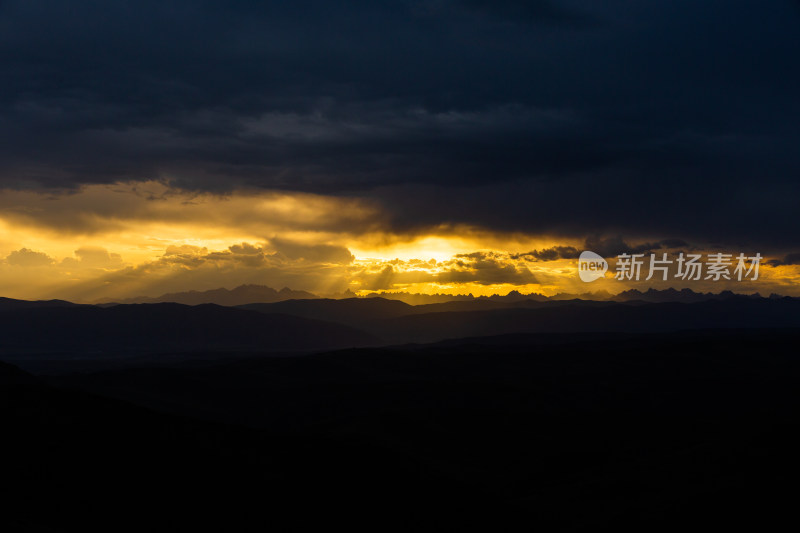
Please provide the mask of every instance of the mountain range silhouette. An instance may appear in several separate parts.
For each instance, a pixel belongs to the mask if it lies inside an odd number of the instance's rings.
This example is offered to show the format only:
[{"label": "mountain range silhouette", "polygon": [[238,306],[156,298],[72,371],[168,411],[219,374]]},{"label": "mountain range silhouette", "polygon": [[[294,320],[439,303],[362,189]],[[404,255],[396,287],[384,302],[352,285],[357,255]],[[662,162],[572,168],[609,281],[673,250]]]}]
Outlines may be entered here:
[{"label": "mountain range silhouette", "polygon": [[666,291],[628,292],[611,299],[544,298],[513,294],[495,298],[469,298],[419,305],[378,297],[330,299],[306,298],[236,305],[161,303],[82,305],[60,301],[0,300],[0,412],[5,448],[0,486],[4,530],[79,532],[189,530],[249,531],[254,529],[309,530],[347,522],[354,529],[389,531],[448,530],[671,531],[682,528],[775,530],[792,520],[799,468],[798,447],[800,300],[787,297]]}]

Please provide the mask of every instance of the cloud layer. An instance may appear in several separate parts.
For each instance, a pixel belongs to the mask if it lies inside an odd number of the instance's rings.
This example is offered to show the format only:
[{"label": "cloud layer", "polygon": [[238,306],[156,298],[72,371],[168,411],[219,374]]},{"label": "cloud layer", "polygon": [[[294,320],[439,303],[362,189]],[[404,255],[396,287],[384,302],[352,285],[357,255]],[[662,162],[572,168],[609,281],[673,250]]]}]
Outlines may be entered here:
[{"label": "cloud layer", "polygon": [[[186,191],[277,190],[354,198],[380,211],[383,230],[419,233],[440,225],[467,225],[492,231],[584,237],[594,234],[665,238],[797,248],[800,220],[795,214],[800,160],[797,156],[800,80],[798,68],[800,11],[796,2],[688,1],[627,2],[434,0],[261,3],[230,1],[47,2],[40,0],[6,0],[0,4],[0,76],[0,187],[64,194],[87,184],[159,180]],[[96,221],[80,213],[66,223],[81,232]],[[16,214],[47,222],[50,212]],[[107,209],[127,210],[125,201]]]}]

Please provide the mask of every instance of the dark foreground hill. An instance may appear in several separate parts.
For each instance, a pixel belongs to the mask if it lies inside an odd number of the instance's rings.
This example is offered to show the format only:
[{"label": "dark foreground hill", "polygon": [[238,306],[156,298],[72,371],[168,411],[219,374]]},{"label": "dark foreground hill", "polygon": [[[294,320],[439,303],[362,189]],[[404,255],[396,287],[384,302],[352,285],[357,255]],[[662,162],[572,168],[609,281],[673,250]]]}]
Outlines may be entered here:
[{"label": "dark foreground hill", "polygon": [[272,303],[256,303],[240,306],[241,308],[265,313],[280,313],[307,318],[330,321],[349,325],[366,324],[376,320],[394,318],[417,313],[419,308],[399,301],[380,298],[349,298],[347,299],[316,299],[294,300]]},{"label": "dark foreground hill", "polygon": [[74,305],[64,302],[0,301],[0,353],[29,369],[45,355],[63,355],[62,359],[110,359],[109,355],[141,357],[154,354],[190,354],[204,352],[256,352],[265,353],[325,350],[348,347],[425,343],[469,337],[515,334],[570,334],[594,332],[660,332],[705,329],[736,329],[800,327],[800,300],[789,298],[741,298],[690,303],[601,302],[585,301],[540,302],[525,300],[502,304],[487,301],[455,302],[414,307],[401,302],[381,299],[295,300],[269,304],[251,304],[243,308],[212,305],[148,304],[120,305],[107,307]]},{"label": "dark foreground hill", "polygon": [[[798,329],[728,330],[674,333],[513,336],[392,349],[360,349],[288,358],[253,358],[204,367],[143,368],[51,379],[61,387],[111,396],[165,412],[244,427],[241,440],[229,443],[217,436],[203,436],[198,444],[233,451],[224,489],[238,491],[252,480],[247,491],[264,521],[286,515],[285,499],[275,499],[266,491],[285,486],[282,476],[270,470],[273,464],[316,465],[298,473],[303,488],[289,514],[321,517],[330,524],[365,525],[373,530],[462,530],[465,523],[486,531],[584,531],[773,530],[794,519],[800,472],[800,397],[799,393]],[[146,450],[181,448],[154,428],[135,427]],[[100,457],[115,468],[129,460],[130,446],[122,446]],[[189,463],[202,472],[216,462],[211,452],[195,463],[196,445],[186,444]],[[63,428],[115,426],[120,415],[112,412],[97,420]],[[137,518],[153,512],[160,499],[135,499]],[[272,442],[302,442],[301,451],[276,456]],[[155,473],[151,484],[172,483],[172,467]],[[242,461],[266,461],[267,469],[243,470]],[[92,412],[92,405],[66,406],[66,412]],[[126,478],[104,479],[111,494]],[[119,441],[102,440],[91,450],[113,448]],[[345,511],[345,517],[328,515],[329,506]],[[331,480],[328,468],[338,468],[341,478]],[[269,433],[268,444],[253,435]],[[43,418],[36,410],[24,420]],[[206,512],[200,499],[195,513]],[[55,481],[41,473],[48,487]],[[81,456],[92,464],[92,452]]]},{"label": "dark foreground hill", "polygon": [[78,304],[62,300],[22,300],[0,297],[0,312],[37,308],[64,307],[77,307]]},{"label": "dark foreground hill", "polygon": [[94,354],[160,352],[173,351],[186,352],[211,349],[272,351],[291,350],[314,350],[367,345],[376,343],[374,337],[348,326],[280,314],[264,314],[246,310],[212,305],[188,306],[176,304],[136,304],[115,306],[106,308],[91,306],[24,306],[6,311],[0,310],[0,353],[10,354],[31,353],[60,353],[90,355]]},{"label": "dark foreground hill", "polygon": [[695,303],[648,303],[575,302],[537,304],[537,308],[511,308],[482,311],[429,313],[410,315],[372,322],[364,325],[366,329],[388,342],[431,342],[446,339],[519,333],[622,332],[659,332],[721,328],[740,329],[782,327],[800,327],[800,299],[754,299],[742,298],[728,301],[707,301]]},{"label": "dark foreground hill", "polygon": [[692,329],[731,328],[800,327],[800,300],[792,298],[756,298],[739,296],[691,303],[675,302],[652,303],[640,301],[620,302],[602,302],[577,300],[544,302],[531,300],[503,302],[480,300],[413,306],[397,301],[379,298],[330,300],[294,300],[270,304],[250,304],[244,308],[269,313],[277,312],[340,323],[364,329],[389,344],[434,342],[446,339],[519,333],[620,332],[650,332]]},{"label": "dark foreground hill", "polygon": [[[387,446],[315,435],[287,434],[206,422],[156,412],[122,402],[77,391],[59,390],[6,364],[0,363],[0,422],[3,438],[0,504],[3,532],[68,532],[281,531],[299,531],[328,528],[337,523],[374,530],[417,530],[428,526],[464,524],[473,519],[488,521],[488,516],[479,509],[494,506],[491,497],[464,490],[472,487],[429,468],[420,468],[414,459]],[[466,502],[481,506],[471,511]]]}]

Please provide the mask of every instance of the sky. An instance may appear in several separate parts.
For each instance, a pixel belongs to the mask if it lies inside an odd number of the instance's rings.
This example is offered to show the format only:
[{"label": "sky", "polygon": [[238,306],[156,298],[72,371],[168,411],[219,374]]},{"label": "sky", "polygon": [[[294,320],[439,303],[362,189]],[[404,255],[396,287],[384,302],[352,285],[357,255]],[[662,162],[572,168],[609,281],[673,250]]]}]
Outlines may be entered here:
[{"label": "sky", "polygon": [[[739,1],[437,0],[323,2],[0,0],[0,295],[21,298],[62,298],[88,302],[253,283],[330,294],[382,291],[464,294],[618,291],[651,286],[800,295],[800,2],[794,0]],[[577,279],[577,253],[588,249],[610,258],[622,253],[740,253],[764,256],[758,281],[626,282],[607,276],[589,285]]]}]

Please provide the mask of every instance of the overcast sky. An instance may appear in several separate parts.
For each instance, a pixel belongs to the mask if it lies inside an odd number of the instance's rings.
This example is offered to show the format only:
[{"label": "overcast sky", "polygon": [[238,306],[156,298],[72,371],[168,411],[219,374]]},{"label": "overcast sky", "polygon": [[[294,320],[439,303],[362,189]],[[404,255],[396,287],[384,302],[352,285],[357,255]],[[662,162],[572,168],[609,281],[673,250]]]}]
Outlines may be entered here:
[{"label": "overcast sky", "polygon": [[[793,0],[651,0],[528,0],[295,1],[291,2],[199,1],[86,1],[0,0],[0,186],[18,199],[28,192],[62,198],[96,184],[162,183],[179,195],[253,193],[309,194],[317,198],[343,199],[380,214],[336,229],[356,236],[367,225],[389,234],[432,234],[437,228],[466,226],[492,234],[546,235],[575,243],[590,238],[672,240],[773,252],[784,257],[800,250],[800,2]],[[28,216],[37,225],[55,229],[86,224],[103,205],[86,203],[81,214]],[[4,216],[30,215],[31,208],[18,205]]]}]

